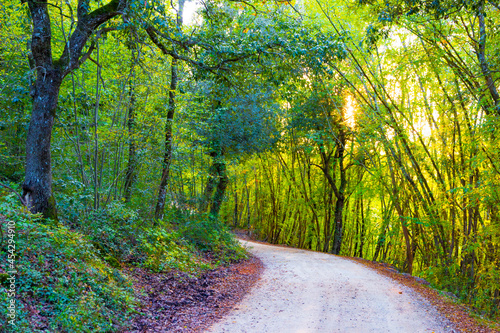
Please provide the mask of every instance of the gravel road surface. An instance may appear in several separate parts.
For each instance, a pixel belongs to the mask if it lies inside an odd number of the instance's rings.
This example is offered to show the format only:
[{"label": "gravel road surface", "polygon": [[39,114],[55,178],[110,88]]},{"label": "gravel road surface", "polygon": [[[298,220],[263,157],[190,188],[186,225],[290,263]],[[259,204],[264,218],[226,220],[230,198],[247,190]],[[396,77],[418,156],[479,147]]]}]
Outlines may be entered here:
[{"label": "gravel road surface", "polygon": [[420,332],[454,332],[447,326],[445,321],[430,304],[408,288],[359,264],[344,258],[323,253],[273,246],[250,242],[241,241],[249,250],[263,261],[265,269],[260,280],[245,298],[221,321],[213,325],[208,331],[214,333],[224,332],[273,333],[311,332],[395,332],[399,333]]}]

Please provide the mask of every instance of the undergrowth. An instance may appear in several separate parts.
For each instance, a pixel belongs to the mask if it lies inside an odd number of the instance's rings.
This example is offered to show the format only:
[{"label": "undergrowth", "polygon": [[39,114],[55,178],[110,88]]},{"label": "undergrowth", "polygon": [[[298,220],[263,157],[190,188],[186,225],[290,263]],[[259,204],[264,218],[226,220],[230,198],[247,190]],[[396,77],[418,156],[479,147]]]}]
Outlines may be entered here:
[{"label": "undergrowth", "polygon": [[[10,325],[7,321],[11,319],[6,305],[9,300],[7,291],[0,293],[0,327],[13,332],[105,332],[115,330],[123,317],[134,310],[135,302],[131,284],[119,270],[109,266],[99,258],[88,237],[79,232],[71,231],[66,227],[13,208],[13,198],[4,198],[0,208],[3,232],[5,236],[7,223],[15,222],[15,265],[17,272],[15,276],[16,296],[16,312],[15,325]],[[9,249],[4,238],[0,248],[0,261],[3,277],[10,271],[7,266]],[[8,281],[3,279],[2,288],[8,289]]]},{"label": "undergrowth", "polygon": [[[82,206],[68,204],[68,198],[60,198],[60,222],[42,219],[23,210],[12,195],[0,196],[0,227],[2,232],[0,246],[0,331],[27,332],[108,332],[121,331],[130,314],[134,313],[137,305],[136,296],[129,278],[121,270],[125,267],[142,267],[154,272],[178,270],[195,276],[206,270],[244,257],[245,253],[222,223],[206,215],[193,214],[174,209],[167,211],[164,220],[154,221],[141,218],[137,212],[128,208],[122,202],[114,202],[97,211],[85,211]],[[16,311],[15,326],[9,325],[9,250],[7,238],[9,226],[15,223],[15,265],[17,272],[15,276],[15,297]]]}]

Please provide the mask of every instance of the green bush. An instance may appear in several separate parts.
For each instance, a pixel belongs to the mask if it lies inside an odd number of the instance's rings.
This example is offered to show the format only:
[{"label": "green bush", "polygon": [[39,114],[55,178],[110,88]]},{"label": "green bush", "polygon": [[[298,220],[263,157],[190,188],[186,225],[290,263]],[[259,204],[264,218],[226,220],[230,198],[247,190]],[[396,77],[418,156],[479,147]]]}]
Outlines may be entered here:
[{"label": "green bush", "polygon": [[92,212],[82,223],[81,229],[83,233],[89,236],[93,244],[100,252],[101,256],[106,257],[113,257],[121,262],[137,261],[138,249],[140,245],[137,241],[137,235],[141,233],[143,228],[143,223],[136,211],[126,208],[122,202],[115,201],[109,204],[105,209],[101,209],[96,212]]},{"label": "green bush", "polygon": [[239,244],[235,239],[233,235],[229,232],[228,227],[219,220],[207,214],[202,214],[198,215],[189,215],[185,217],[182,224],[179,228],[180,233],[199,250],[203,252],[209,252],[218,260],[225,262],[231,262],[242,258],[246,256],[244,249]]},{"label": "green bush", "polygon": [[[238,258],[240,252],[238,244],[233,241],[231,235],[222,224],[215,220],[210,223],[203,224],[205,216],[195,216],[176,208],[165,210],[164,221],[150,221],[141,219],[137,212],[127,207],[120,201],[115,201],[95,212],[85,213],[83,210],[77,223],[72,222],[71,225],[77,225],[77,229],[88,237],[96,249],[98,255],[112,267],[117,267],[122,263],[131,263],[159,272],[173,270],[179,270],[193,274],[212,267],[202,256],[200,252],[214,252],[216,259],[223,259],[227,256]],[[81,208],[76,202],[74,206],[65,205],[64,215],[61,213],[61,220],[66,222],[68,217],[74,216],[76,211]],[[210,237],[198,237],[206,232],[210,233]],[[199,228],[208,228],[205,232]],[[69,216],[65,214],[73,211]]]},{"label": "green bush", "polygon": [[58,203],[60,207],[60,220],[69,227],[71,227],[86,235],[96,249],[99,256],[113,267],[118,268],[122,262],[136,262],[141,261],[144,254],[139,250],[141,246],[138,241],[145,228],[145,224],[136,211],[126,207],[124,203],[119,201],[110,202],[106,207],[102,207],[96,211],[86,211],[85,207],[78,200],[74,200],[65,195],[58,195]]},{"label": "green bush", "polygon": [[157,225],[146,230],[141,238],[141,250],[147,254],[147,259],[143,262],[143,266],[157,272],[173,270],[178,270],[190,273],[195,274],[202,270],[210,269],[211,265],[199,255],[195,252],[197,252],[190,244],[185,241],[177,231],[172,230],[170,225],[160,220]]},{"label": "green bush", "polygon": [[489,266],[485,265],[483,269],[476,271],[474,279],[467,275],[468,271],[463,271],[461,265],[454,263],[447,266],[435,267],[429,267],[422,271],[419,275],[429,281],[434,288],[447,292],[451,292],[459,298],[465,303],[471,304],[477,312],[492,318],[498,318],[500,300],[498,296],[498,282],[500,279],[500,271],[497,265],[491,264]]}]

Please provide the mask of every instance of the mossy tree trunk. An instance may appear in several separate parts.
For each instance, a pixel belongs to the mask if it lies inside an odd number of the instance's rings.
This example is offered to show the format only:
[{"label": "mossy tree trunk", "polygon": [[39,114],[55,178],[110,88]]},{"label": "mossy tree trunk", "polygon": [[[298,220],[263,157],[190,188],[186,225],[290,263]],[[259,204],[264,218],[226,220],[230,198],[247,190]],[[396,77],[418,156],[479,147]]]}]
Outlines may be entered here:
[{"label": "mossy tree trunk", "polygon": [[226,163],[222,160],[214,162],[217,174],[217,185],[214,196],[213,195],[212,203],[210,211],[210,215],[216,217],[218,216],[225,193],[229,180],[227,173]]}]

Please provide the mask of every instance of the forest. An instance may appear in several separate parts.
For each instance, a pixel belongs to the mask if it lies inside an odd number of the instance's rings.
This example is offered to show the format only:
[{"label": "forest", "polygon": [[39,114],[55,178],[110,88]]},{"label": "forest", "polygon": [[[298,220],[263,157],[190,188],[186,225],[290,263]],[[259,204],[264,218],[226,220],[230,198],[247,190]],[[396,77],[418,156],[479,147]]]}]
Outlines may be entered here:
[{"label": "forest", "polygon": [[[403,272],[426,279],[436,289],[450,293],[482,317],[500,321],[500,3],[496,0],[191,0],[9,0],[0,2],[0,289],[0,326],[9,325],[9,304],[16,303],[16,332],[70,331],[79,332],[121,331],[117,319],[134,312],[136,300],[123,266],[143,267],[154,272],[178,270],[193,274],[246,257],[229,230],[236,228],[266,242],[388,263]],[[16,268],[14,297],[9,291],[14,264]]]}]

